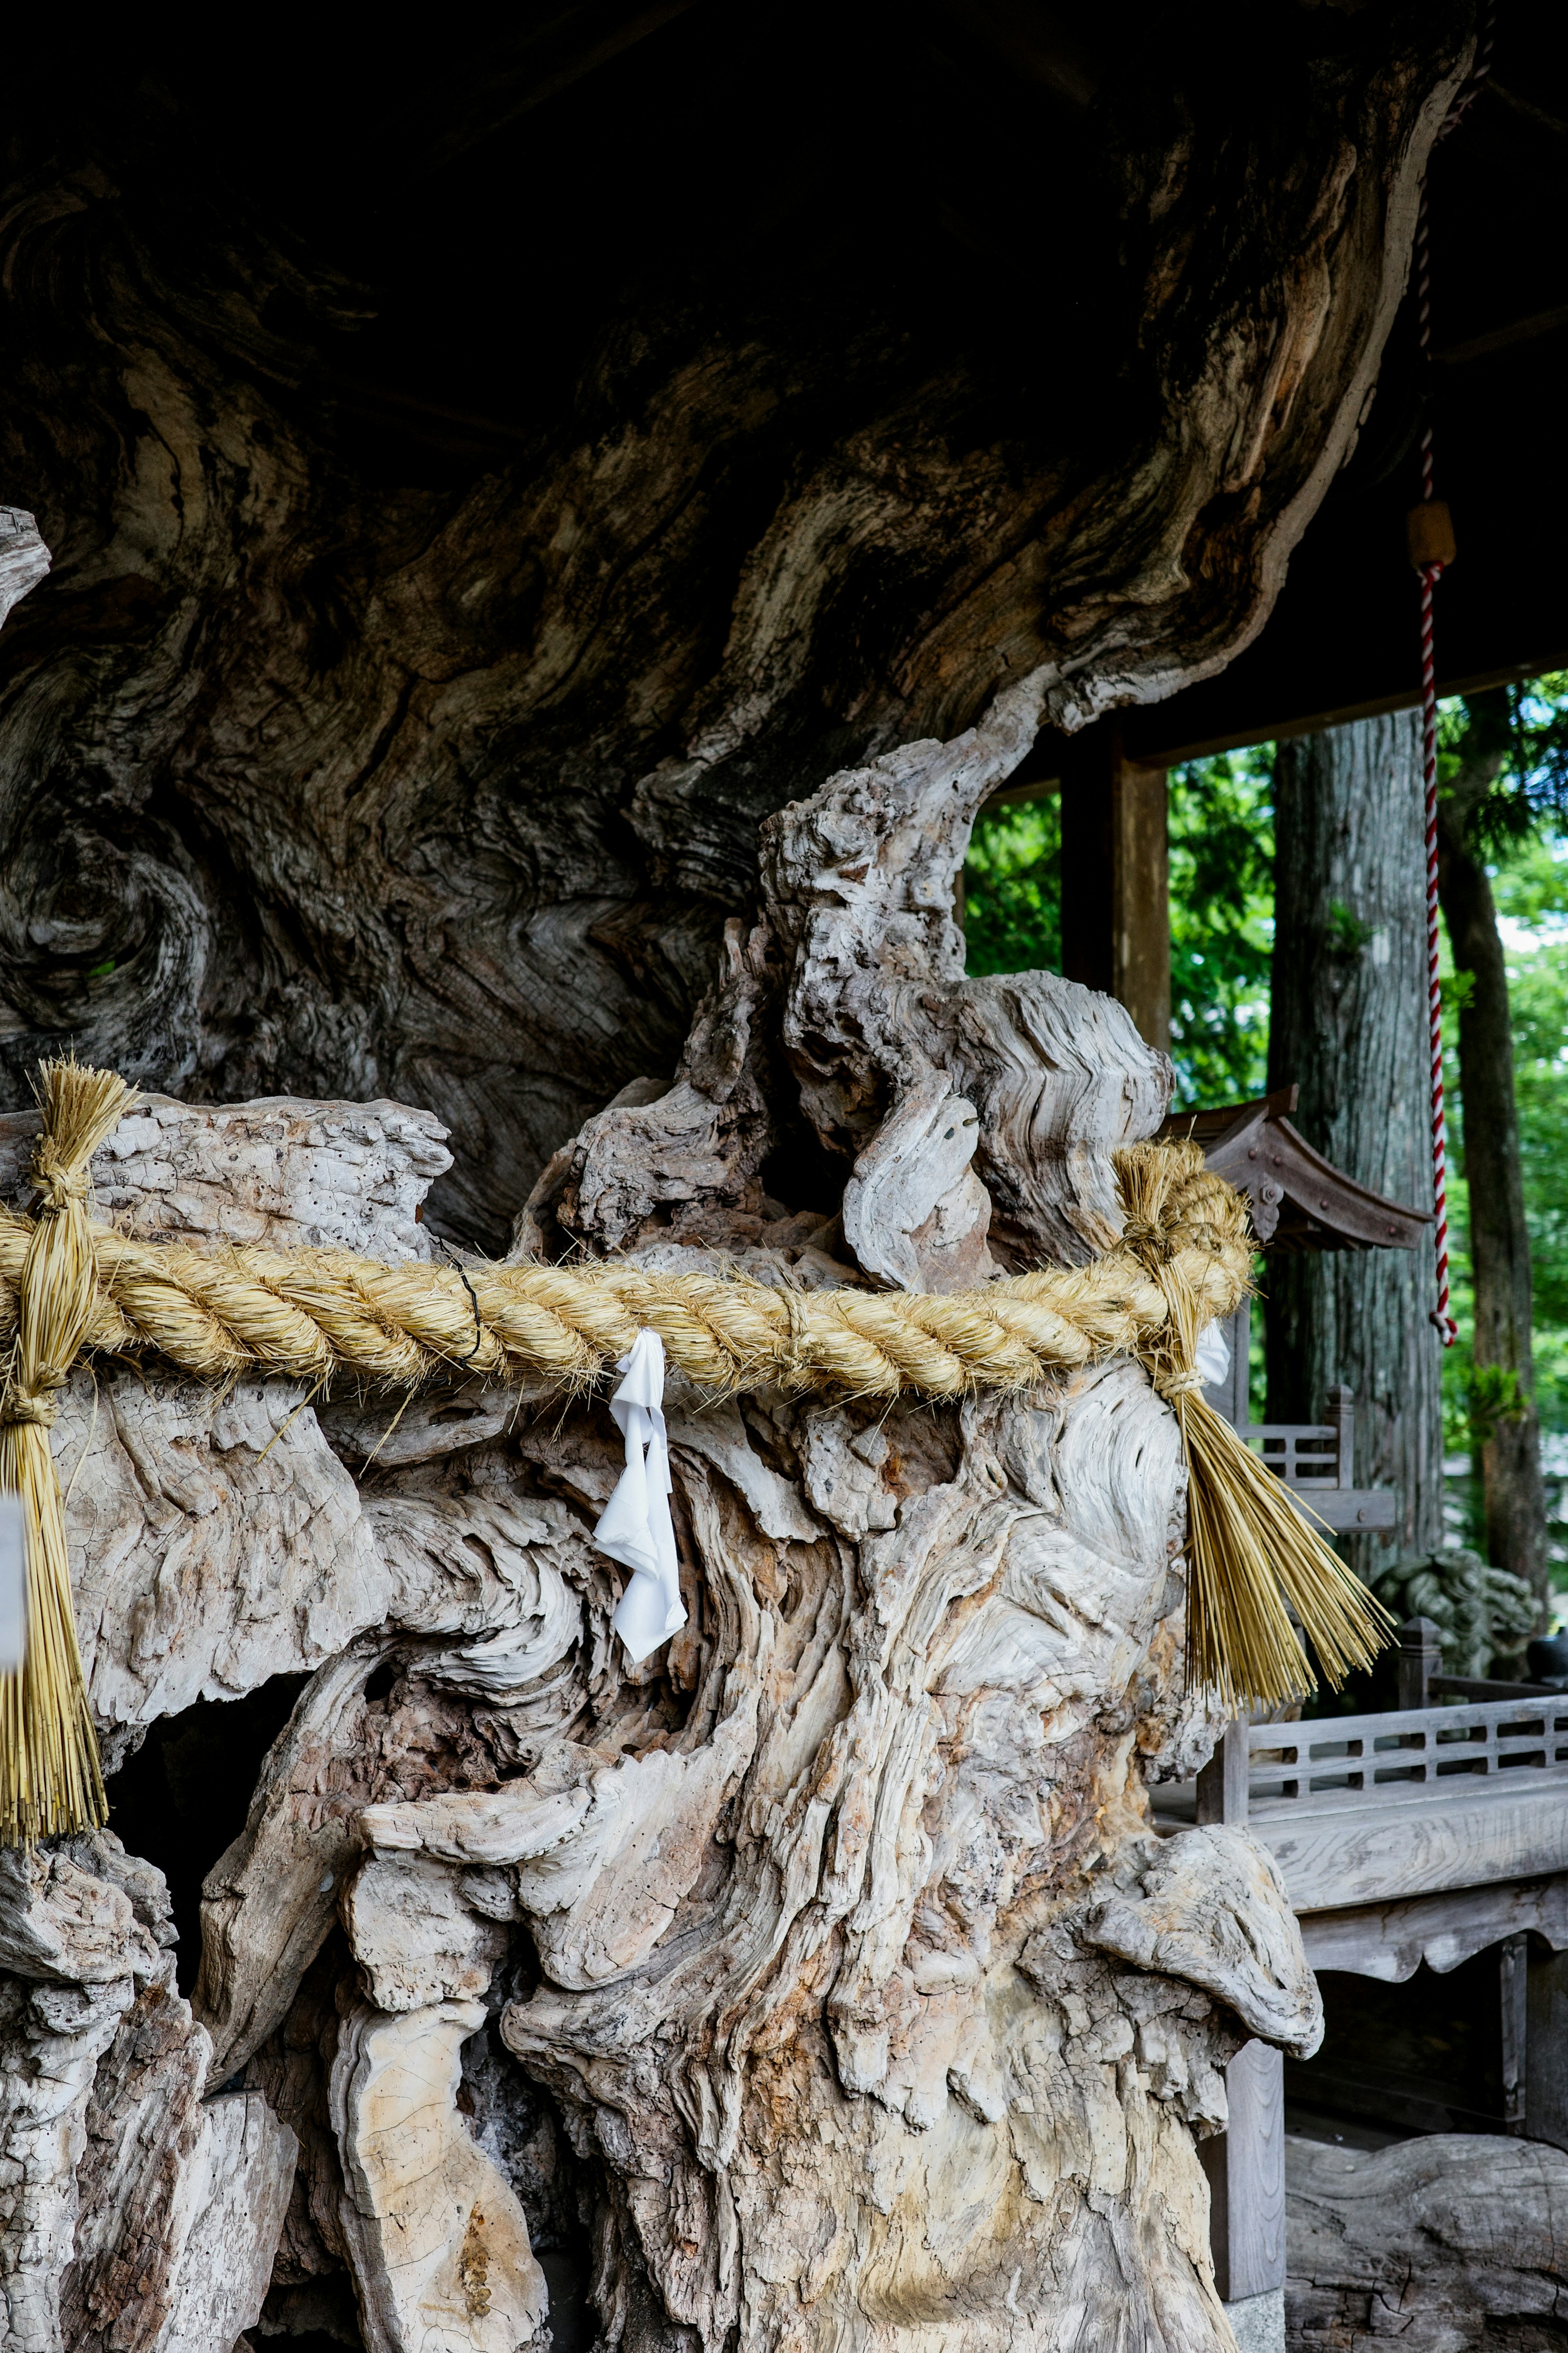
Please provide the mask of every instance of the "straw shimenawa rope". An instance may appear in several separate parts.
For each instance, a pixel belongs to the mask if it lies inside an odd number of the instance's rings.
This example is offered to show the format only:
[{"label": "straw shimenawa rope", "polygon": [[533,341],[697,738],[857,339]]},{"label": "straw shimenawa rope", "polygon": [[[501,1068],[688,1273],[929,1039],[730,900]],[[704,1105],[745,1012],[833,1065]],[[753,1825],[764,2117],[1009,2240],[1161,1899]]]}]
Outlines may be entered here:
[{"label": "straw shimenawa rope", "polygon": [[318,1394],[339,1374],[374,1388],[409,1391],[454,1368],[502,1384],[530,1377],[567,1392],[586,1388],[647,1327],[658,1332],[670,1363],[698,1386],[721,1395],[770,1386],[879,1399],[1028,1389],[1047,1376],[1130,1352],[1142,1362],[1179,1419],[1190,1472],[1188,1675],[1231,1708],[1300,1696],[1312,1687],[1292,1608],[1331,1683],[1371,1658],[1393,1621],[1302,1518],[1281,1487],[1204,1398],[1193,1355],[1202,1328],[1231,1313],[1247,1288],[1250,1246],[1245,1201],[1208,1170],[1195,1144],[1137,1145],[1115,1155],[1127,1226],[1119,1245],[1080,1269],[1048,1269],[966,1293],[786,1292],[740,1275],[654,1273],[627,1261],[581,1267],[390,1265],[337,1250],[194,1249],[137,1242],[87,1218],[87,1163],[134,1098],[119,1078],[67,1062],[45,1065],[38,1092],[45,1126],[36,1157],[37,1219],[0,1209],[0,1330],[16,1334],[0,1417],[0,1484],[21,1493],[29,1534],[29,1656],[20,1674],[0,1678],[0,1843],[103,1820],[103,1796],[72,1620],[59,1494],[47,1444],[53,1398],[79,1351],[162,1358],[186,1375],[217,1382],[246,1372],[307,1381]]}]

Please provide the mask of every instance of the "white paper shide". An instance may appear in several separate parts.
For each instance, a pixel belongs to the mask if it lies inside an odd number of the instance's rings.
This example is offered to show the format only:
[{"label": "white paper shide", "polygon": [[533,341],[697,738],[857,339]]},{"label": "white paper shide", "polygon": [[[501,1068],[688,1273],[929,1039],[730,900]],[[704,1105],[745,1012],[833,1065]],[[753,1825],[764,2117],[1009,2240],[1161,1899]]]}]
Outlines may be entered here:
[{"label": "white paper shide", "polygon": [[663,1345],[656,1333],[645,1328],[616,1368],[624,1377],[609,1406],[626,1440],[626,1468],[594,1532],[597,1548],[634,1571],[612,1620],[634,1665],[639,1662],[686,1623],[687,1614],[680,1598],[677,1553],[669,1507],[670,1478],[667,1430],[662,1408],[665,1371]]}]

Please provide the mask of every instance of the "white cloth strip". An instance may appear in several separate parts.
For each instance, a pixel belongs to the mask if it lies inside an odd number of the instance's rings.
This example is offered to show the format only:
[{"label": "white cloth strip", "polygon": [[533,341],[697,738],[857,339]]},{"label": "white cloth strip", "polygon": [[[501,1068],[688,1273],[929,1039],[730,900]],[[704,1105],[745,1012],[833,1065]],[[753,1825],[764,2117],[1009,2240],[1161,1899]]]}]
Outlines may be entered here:
[{"label": "white cloth strip", "polygon": [[1199,1337],[1194,1353],[1194,1367],[1206,1386],[1222,1386],[1231,1369],[1231,1351],[1221,1324],[1216,1322],[1207,1325]]},{"label": "white cloth strip", "polygon": [[634,1572],[614,1615],[613,1625],[636,1665],[685,1624],[688,1616],[680,1599],[678,1558],[669,1507],[670,1476],[667,1430],[662,1407],[666,1366],[662,1343],[655,1331],[641,1329],[629,1354],[616,1362],[623,1379],[609,1407],[626,1440],[626,1468],[593,1534],[599,1549]]}]

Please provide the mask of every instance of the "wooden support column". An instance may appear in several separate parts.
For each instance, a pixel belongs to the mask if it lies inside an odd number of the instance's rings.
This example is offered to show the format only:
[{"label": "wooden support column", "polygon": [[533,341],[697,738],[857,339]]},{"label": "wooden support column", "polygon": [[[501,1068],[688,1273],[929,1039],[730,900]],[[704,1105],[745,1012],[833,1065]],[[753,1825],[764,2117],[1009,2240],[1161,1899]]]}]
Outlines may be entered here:
[{"label": "wooden support column", "polygon": [[1061,892],[1063,969],[1066,976],[1115,997],[1127,1008],[1146,1042],[1168,1050],[1170,1033],[1170,950],[1166,771],[1141,766],[1124,756],[1120,725],[1104,722],[1069,746],[1061,762]]},{"label": "wooden support column", "polygon": [[1429,1686],[1432,1676],[1442,1672],[1439,1630],[1432,1620],[1418,1616],[1400,1625],[1397,1630],[1396,1681],[1396,1704],[1400,1710],[1424,1709],[1432,1704]]},{"label": "wooden support column", "polygon": [[[1239,2343],[1283,2347],[1283,2290],[1286,2274],[1284,2143],[1282,2052],[1256,2040],[1244,2046],[1226,2070],[1229,2123],[1226,2132],[1200,2144],[1199,2152],[1211,2189],[1211,2242],[1218,2294],[1231,2312]],[[1245,1719],[1228,1725],[1212,1758],[1199,1774],[1196,1790],[1198,1824],[1245,1825],[1248,1809],[1248,1724]]]},{"label": "wooden support column", "polygon": [[1529,1939],[1527,1975],[1522,2129],[1526,2137],[1568,2150],[1568,1951],[1552,1951],[1542,1937]]}]

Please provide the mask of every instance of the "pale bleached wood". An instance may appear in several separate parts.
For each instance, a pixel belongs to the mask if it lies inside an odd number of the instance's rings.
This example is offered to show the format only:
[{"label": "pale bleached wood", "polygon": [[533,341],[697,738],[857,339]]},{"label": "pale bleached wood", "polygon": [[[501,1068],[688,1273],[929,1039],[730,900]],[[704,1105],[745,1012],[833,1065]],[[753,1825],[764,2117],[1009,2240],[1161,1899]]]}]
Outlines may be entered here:
[{"label": "pale bleached wood", "polygon": [[1245,1830],[1211,1826],[1176,1834],[1152,1846],[1142,1862],[1131,1855],[1118,1875],[1131,1880],[1097,1907],[1085,1928],[1089,1942],[1147,1968],[1163,1969],[1204,1986],[1229,2006],[1249,2030],[1306,2060],[1320,2047],[1324,2029],[1321,2001],[1282,1882],[1268,1854]]},{"label": "pale bleached wood", "polygon": [[1568,1811],[1558,1790],[1550,1788],[1534,1797],[1505,1788],[1467,1802],[1441,1786],[1430,1799],[1380,1810],[1353,1809],[1254,1822],[1255,1834],[1273,1855],[1297,1913],[1306,1914],[1568,1870]]},{"label": "pale bleached wood", "polygon": [[14,607],[48,572],[51,561],[50,554],[40,534],[34,516],[21,509],[0,505],[0,624]]},{"label": "pale bleached wood", "polygon": [[100,1835],[6,1852],[0,1859],[0,2304],[5,2318],[5,2343],[18,2353],[66,2353],[60,2328],[61,2284],[71,2256],[80,2200],[76,2171],[87,2147],[87,2117],[98,2068],[142,1987],[162,1977],[165,1965],[156,1935],[138,1915],[156,1874],[134,1863],[127,1873],[118,1841]]},{"label": "pale bleached wood", "polygon": [[1410,1978],[1422,1964],[1442,1974],[1509,1936],[1534,1930],[1555,1953],[1568,1947],[1568,1876],[1471,1886],[1359,1908],[1309,1913],[1301,1921],[1303,1947],[1313,1970],[1340,1969],[1399,1983]]},{"label": "pale bleached wood", "polygon": [[546,2348],[544,2279],[530,2248],[525,2216],[501,2174],[466,2128],[455,2107],[462,2043],[482,2025],[485,2012],[478,2001],[448,2000],[395,2017],[362,2007],[344,2020],[331,2080],[331,2110],[344,2168],[343,2229],[352,2253],[369,2353],[433,2353],[437,2347],[482,2353],[521,2353],[527,2347]]},{"label": "pale bleached wood", "polygon": [[[1194,2137],[1225,2124],[1225,2065],[1252,2030],[1304,2048],[1317,2024],[1293,1925],[1255,1851],[1152,1840],[1147,1780],[1192,1772],[1214,1736],[1182,1668],[1184,1468],[1175,1420],[1138,1366],[1117,1361],[1016,1397],[881,1412],[814,1395],[710,1403],[673,1383],[668,1404],[688,1628],[632,1671],[608,1628],[620,1580],[588,1538],[624,1457],[601,1404],[497,1417],[468,1391],[416,1404],[402,1449],[368,1402],[317,1413],[289,1395],[124,1397],[74,1390],[65,1434],[87,1451],[70,1509],[96,1620],[93,1692],[131,1732],[184,1694],[247,1688],[268,1667],[314,1670],[261,1770],[244,1832],[207,1876],[197,1998],[168,2058],[166,2198],[139,2221],[171,2281],[191,2169],[172,2162],[207,2033],[206,2084],[241,2078],[304,2152],[285,2211],[274,2200],[276,2137],[255,2158],[282,2312],[315,2310],[347,2265],[372,2343],[488,2348],[528,2343],[548,2317],[518,2189],[457,2105],[463,2046],[498,2009],[503,2050],[552,2095],[594,2175],[599,2319],[631,2353],[656,2353],[674,2330],[763,2353],[917,2345],[963,2306],[965,2353],[1134,2327],[1160,2353],[1223,2353]],[[751,1086],[772,1121],[789,1006],[825,987],[829,937],[856,949],[859,1012],[891,1053],[916,981],[936,999],[904,1101],[960,1060],[977,1140],[955,1178],[885,1097],[855,1149],[866,1181],[883,1118],[910,1249],[966,1248],[951,1199],[979,1185],[1014,1239],[1099,1231],[1114,1143],[1158,1113],[1164,1073],[1112,1008],[1041,980],[981,1015],[910,896],[950,870],[990,756],[984,741],[931,750],[790,814],[797,846],[850,809],[885,883],[860,902],[855,933],[803,923],[791,953],[741,940],[694,1038],[689,1065],[721,1110],[712,1163],[647,1155],[637,1198],[609,1178],[635,1163],[612,1112],[547,1201],[536,1233],[595,1218],[652,1264],[749,1262],[784,1282],[857,1279],[835,1225],[747,1209]],[[108,2179],[142,2178],[132,2157],[147,2116],[117,2027],[90,2085]],[[879,1069],[847,1035],[816,1078],[818,1109]],[[297,1129],[321,1198],[323,1146]],[[199,1198],[197,1121],[182,1187]]]}]

